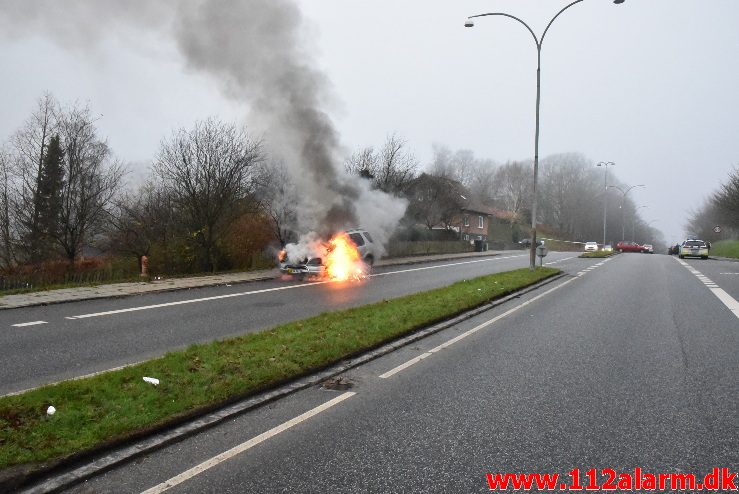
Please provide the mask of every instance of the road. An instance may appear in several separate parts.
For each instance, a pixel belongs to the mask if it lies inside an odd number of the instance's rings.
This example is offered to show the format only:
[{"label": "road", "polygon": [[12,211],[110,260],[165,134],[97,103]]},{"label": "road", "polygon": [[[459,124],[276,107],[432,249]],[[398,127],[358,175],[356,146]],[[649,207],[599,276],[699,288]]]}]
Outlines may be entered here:
[{"label": "road", "polygon": [[666,255],[623,254],[607,260],[570,259],[558,262],[569,276],[469,320],[350,371],[345,375],[355,386],[339,392],[313,386],[70,488],[73,493],[204,492],[489,492],[486,473],[557,473],[563,476],[573,469],[613,469],[617,472],[692,473],[702,476],[715,467],[739,471],[739,314],[732,310],[731,301],[739,298],[739,263],[687,260],[683,263]]},{"label": "road", "polygon": [[[88,301],[0,311],[0,395],[27,389],[40,385],[111,369],[162,355],[168,351],[200,343],[260,330],[282,323],[312,316],[327,311],[362,305],[446,285],[454,281],[528,266],[526,251],[509,251],[498,256],[376,269],[370,279],[363,283],[313,283],[279,280],[146,295],[125,298]],[[547,262],[573,258],[576,253],[552,253]]]}]

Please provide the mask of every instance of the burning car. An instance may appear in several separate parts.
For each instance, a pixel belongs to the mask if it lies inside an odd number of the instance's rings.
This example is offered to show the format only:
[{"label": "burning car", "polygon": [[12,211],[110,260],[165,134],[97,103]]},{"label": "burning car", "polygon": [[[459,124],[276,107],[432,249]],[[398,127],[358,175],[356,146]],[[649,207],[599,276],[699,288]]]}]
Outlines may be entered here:
[{"label": "burning car", "polygon": [[328,241],[323,241],[314,234],[305,237],[295,244],[288,244],[279,254],[279,268],[282,273],[302,279],[306,277],[322,279],[338,280],[361,279],[367,276],[379,252],[370,235],[366,230],[354,229],[335,234]]}]

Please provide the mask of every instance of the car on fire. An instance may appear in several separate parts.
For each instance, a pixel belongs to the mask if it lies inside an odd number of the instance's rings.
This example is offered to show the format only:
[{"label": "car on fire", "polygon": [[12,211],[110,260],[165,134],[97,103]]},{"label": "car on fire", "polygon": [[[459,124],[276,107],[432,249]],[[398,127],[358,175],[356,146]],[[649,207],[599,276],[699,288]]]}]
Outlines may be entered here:
[{"label": "car on fire", "polygon": [[[305,277],[325,277],[327,274],[327,259],[318,256],[312,257],[306,257],[297,261],[288,259],[284,250],[280,253],[279,262],[279,268],[282,273],[287,275],[291,275],[301,279]],[[374,242],[370,233],[362,229],[352,229],[345,232],[343,232],[356,250],[359,258],[364,266],[363,272],[366,274],[379,256],[380,252],[378,247]],[[326,254],[330,257],[332,248],[329,241],[325,244]]]}]

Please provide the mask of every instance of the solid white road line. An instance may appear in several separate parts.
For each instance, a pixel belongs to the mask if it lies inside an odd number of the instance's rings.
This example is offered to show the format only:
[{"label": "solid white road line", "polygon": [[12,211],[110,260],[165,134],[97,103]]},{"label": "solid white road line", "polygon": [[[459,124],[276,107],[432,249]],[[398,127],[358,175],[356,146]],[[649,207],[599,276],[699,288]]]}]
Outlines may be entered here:
[{"label": "solid white road line", "polygon": [[273,437],[282,432],[318,414],[355,395],[355,392],[346,392],[333,399],[294,418],[220,454],[168,480],[143,492],[142,494],[156,494],[161,493],[190,479],[217,465],[226,461]]},{"label": "solid white road line", "polygon": [[[131,312],[161,308],[187,304],[204,302],[243,296],[301,288],[306,288],[321,284],[334,283],[334,281],[318,281],[307,284],[294,285],[258,290],[193,299],[184,300],[173,302],[134,307],[129,308],[65,317],[71,320],[105,316]],[[371,275],[371,277],[384,276],[431,269],[437,269],[467,264],[515,258],[520,256],[508,256],[504,257],[496,257],[487,259],[455,263],[419,268],[382,273]]]},{"label": "solid white road line", "polygon": [[515,255],[517,256],[494,257],[477,260],[460,262],[447,264],[436,266],[430,266],[418,268],[414,268],[398,271],[383,273],[372,274],[371,277],[377,277],[397,274],[420,271],[456,266],[483,262],[487,262],[524,257],[523,255]]},{"label": "solid white road line", "polygon": [[39,325],[43,324],[47,324],[47,322],[45,321],[35,321],[31,322],[24,323],[14,324],[10,326],[17,327],[23,327]]},{"label": "solid white road line", "polygon": [[705,285],[738,319],[739,317],[739,302],[714,282],[708,278],[685,261],[679,259],[675,259],[685,267]]},{"label": "solid white road line", "polygon": [[379,376],[381,378],[385,379],[390,377],[395,374],[416,363],[427,357],[431,356],[431,353],[427,352],[412,359],[402,364]]}]

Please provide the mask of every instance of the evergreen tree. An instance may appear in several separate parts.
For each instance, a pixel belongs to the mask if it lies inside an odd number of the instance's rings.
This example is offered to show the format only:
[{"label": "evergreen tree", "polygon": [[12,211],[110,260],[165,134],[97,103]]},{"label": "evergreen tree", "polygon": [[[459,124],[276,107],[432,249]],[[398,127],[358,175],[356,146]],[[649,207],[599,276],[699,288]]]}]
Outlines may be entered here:
[{"label": "evergreen tree", "polygon": [[40,259],[47,259],[52,254],[52,238],[60,229],[61,194],[64,182],[64,152],[61,145],[59,136],[55,135],[50,140],[45,153],[40,172],[36,201],[37,215],[37,228],[40,244],[37,249]]}]

